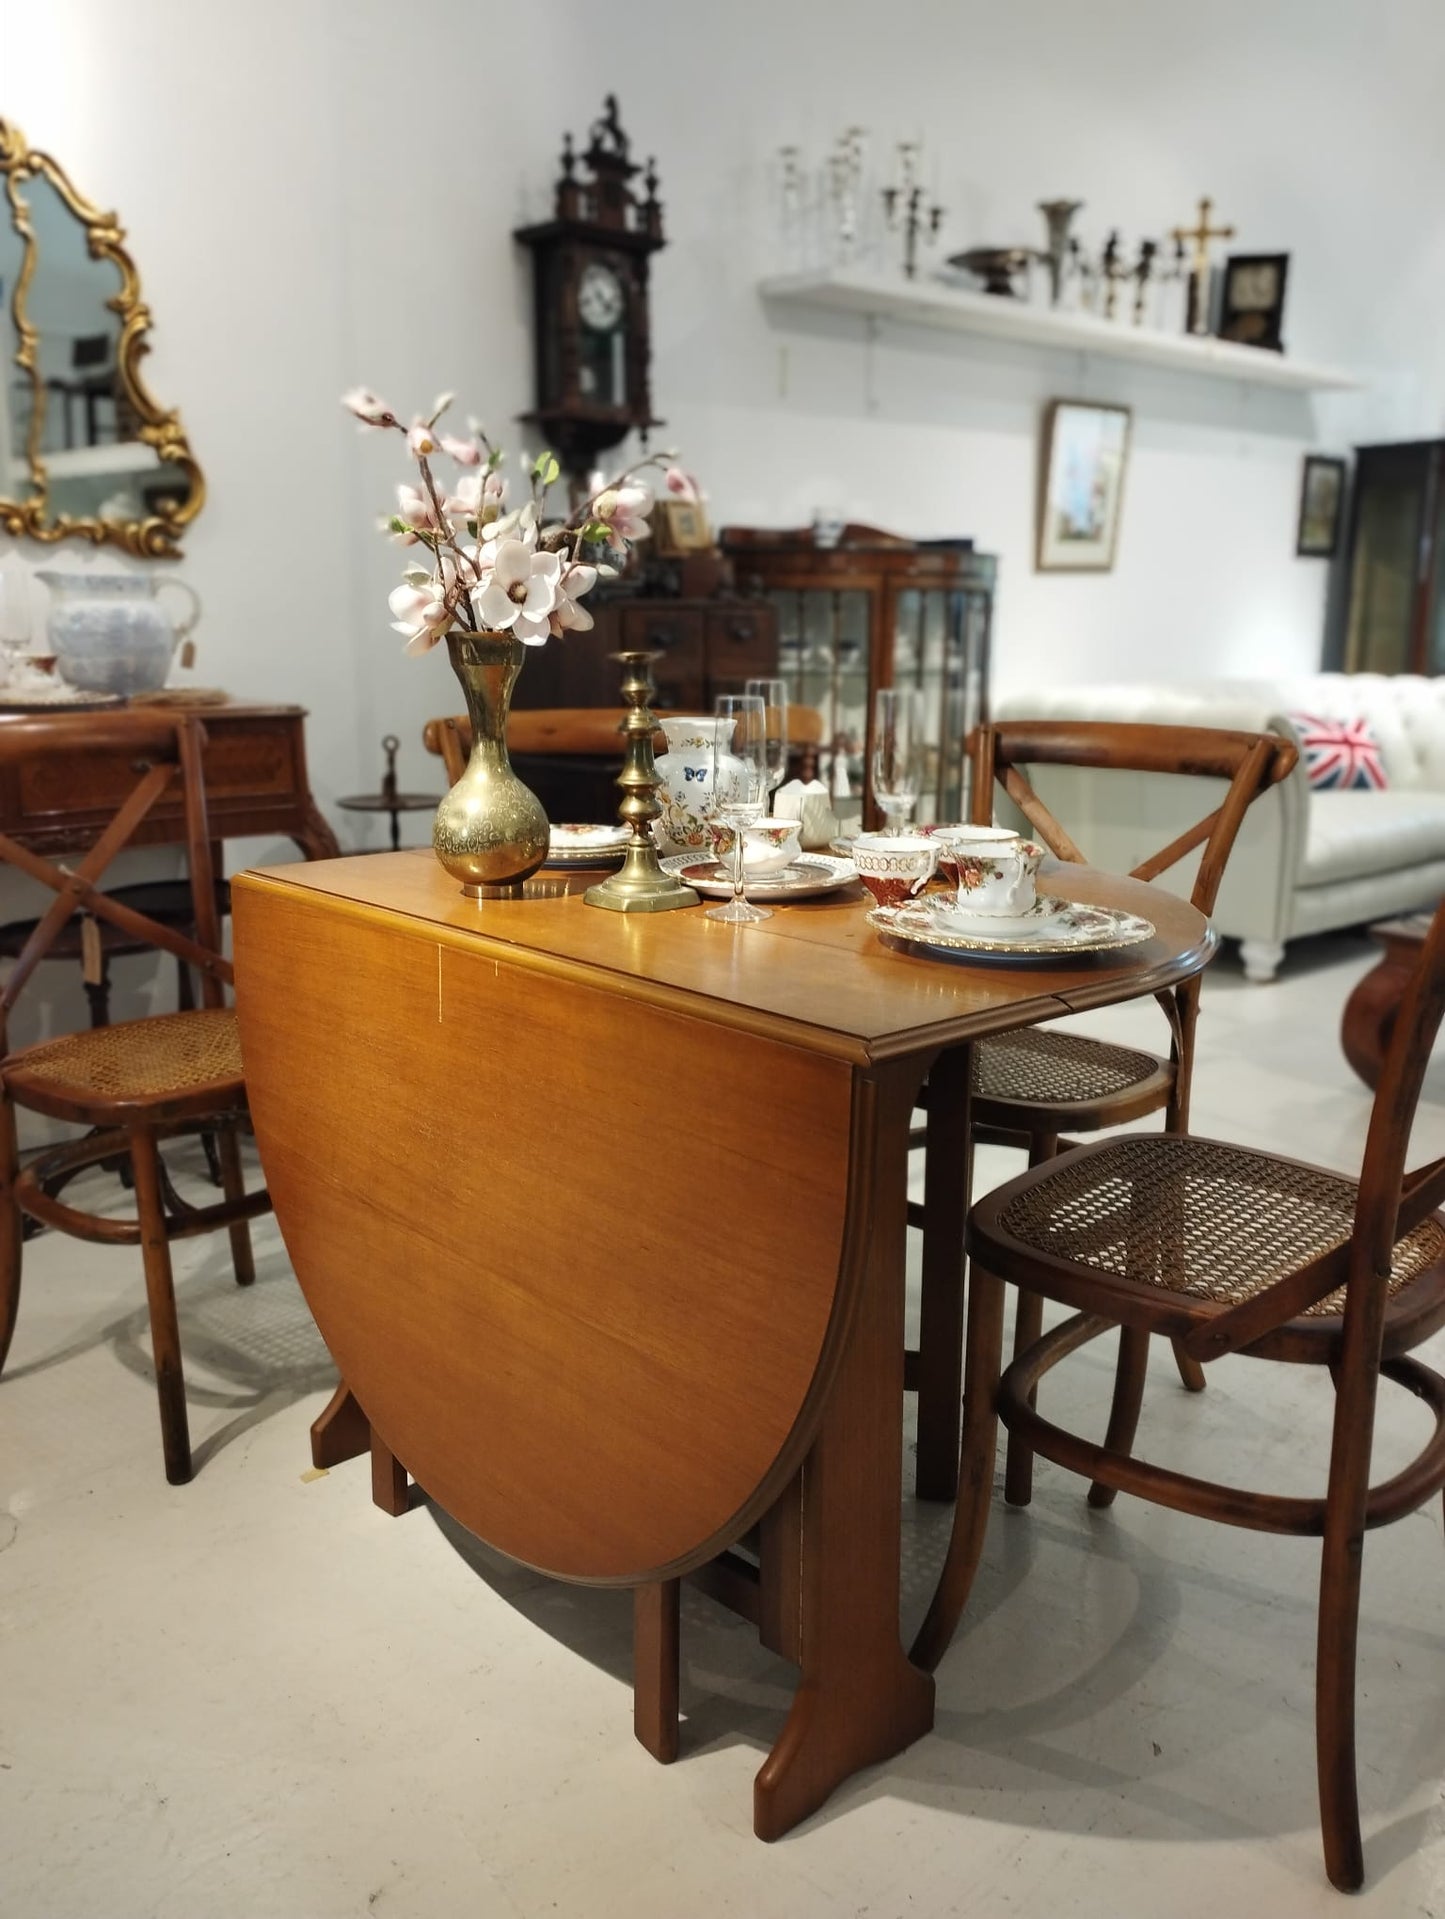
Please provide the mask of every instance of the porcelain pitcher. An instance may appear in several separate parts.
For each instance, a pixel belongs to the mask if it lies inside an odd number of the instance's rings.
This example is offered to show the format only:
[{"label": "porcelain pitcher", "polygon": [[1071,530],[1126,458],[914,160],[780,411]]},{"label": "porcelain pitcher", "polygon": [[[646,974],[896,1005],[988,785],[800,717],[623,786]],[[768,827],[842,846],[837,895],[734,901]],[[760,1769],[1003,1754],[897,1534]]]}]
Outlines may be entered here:
[{"label": "porcelain pitcher", "polygon": [[[159,580],[150,573],[85,567],[39,571],[37,576],[51,592],[48,632],[61,676],[76,689],[129,696],[156,691],[166,683],[176,645],[192,630],[201,608],[197,595],[185,582],[168,575]],[[188,613],[176,625],[157,594],[168,586],[181,592],[188,601]]]}]

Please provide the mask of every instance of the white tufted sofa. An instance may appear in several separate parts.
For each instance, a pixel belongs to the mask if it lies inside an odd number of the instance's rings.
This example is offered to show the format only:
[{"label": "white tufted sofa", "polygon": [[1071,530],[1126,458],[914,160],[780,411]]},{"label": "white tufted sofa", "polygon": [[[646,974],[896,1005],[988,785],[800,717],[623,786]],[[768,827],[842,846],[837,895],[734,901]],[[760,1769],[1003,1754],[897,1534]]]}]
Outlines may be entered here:
[{"label": "white tufted sofa", "polygon": [[[1081,687],[1015,694],[997,703],[998,717],[1113,720],[1291,732],[1286,714],[1304,711],[1336,718],[1366,717],[1380,745],[1389,784],[1387,792],[1311,792],[1301,767],[1251,808],[1226,874],[1214,919],[1221,933],[1240,939],[1246,974],[1256,982],[1272,979],[1291,939],[1434,906],[1445,893],[1445,680],[1405,676],[1319,674],[1303,678]],[[1134,865],[1216,804],[1212,783],[1171,777],[1040,768],[1034,778],[1040,792],[1094,863],[1120,871]],[[1194,862],[1165,877],[1178,891],[1188,891]]]}]

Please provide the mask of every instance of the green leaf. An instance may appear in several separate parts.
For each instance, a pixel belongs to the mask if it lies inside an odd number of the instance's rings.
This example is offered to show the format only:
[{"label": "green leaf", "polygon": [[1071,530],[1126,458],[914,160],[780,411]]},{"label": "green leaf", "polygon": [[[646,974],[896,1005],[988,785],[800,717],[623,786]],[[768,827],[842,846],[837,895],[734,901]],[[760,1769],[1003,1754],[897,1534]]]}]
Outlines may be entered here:
[{"label": "green leaf", "polygon": [[533,479],[538,480],[545,487],[554,483],[560,475],[560,466],[554,454],[548,450],[544,450],[534,463],[531,472]]},{"label": "green leaf", "polygon": [[387,522],[387,529],[394,533],[405,533],[412,530],[406,521],[393,514]]},{"label": "green leaf", "polygon": [[484,472],[489,475],[494,472],[502,465],[504,458],[504,450],[499,446],[493,446],[489,453]]}]

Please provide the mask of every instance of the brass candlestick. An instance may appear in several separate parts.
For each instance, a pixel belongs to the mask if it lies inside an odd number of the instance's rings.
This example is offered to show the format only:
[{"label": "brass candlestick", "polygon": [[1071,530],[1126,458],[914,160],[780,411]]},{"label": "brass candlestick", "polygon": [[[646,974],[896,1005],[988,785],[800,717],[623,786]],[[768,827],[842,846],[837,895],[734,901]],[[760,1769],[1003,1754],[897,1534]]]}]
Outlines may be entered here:
[{"label": "brass candlestick", "polygon": [[586,890],[586,904],[620,912],[657,912],[699,904],[694,890],[662,872],[649,827],[663,811],[655,796],[658,783],[652,744],[656,722],[649,705],[654,688],[650,667],[655,651],[624,651],[616,656],[624,666],[621,689],[629,710],[621,729],[627,738],[623,764],[616,783],[625,793],[618,809],[619,820],[631,830],[622,867],[611,876]]}]

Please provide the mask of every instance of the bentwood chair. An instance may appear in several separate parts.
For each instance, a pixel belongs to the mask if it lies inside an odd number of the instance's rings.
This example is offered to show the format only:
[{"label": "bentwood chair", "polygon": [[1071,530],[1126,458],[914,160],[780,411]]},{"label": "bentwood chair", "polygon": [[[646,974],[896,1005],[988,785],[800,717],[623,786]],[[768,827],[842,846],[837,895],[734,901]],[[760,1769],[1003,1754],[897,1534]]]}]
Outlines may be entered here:
[{"label": "bentwood chair", "polygon": [[[192,1467],[169,1241],[227,1227],[237,1283],[255,1278],[247,1221],[270,1209],[266,1192],[246,1194],[237,1143],[247,1104],[235,1017],[223,998],[232,970],[222,954],[202,770],[203,729],[194,717],[128,712],[91,716],[85,744],[93,750],[132,754],[135,783],[89,851],[72,866],[52,862],[0,833],[0,858],[56,894],[15,961],[0,999],[0,1368],[11,1344],[20,1295],[23,1215],[91,1242],[141,1246],[150,1319],[166,1474],[171,1483],[185,1483]],[[9,1053],[8,1018],[27,980],[74,915],[81,911],[177,958],[200,974],[202,1007],[69,1034]],[[179,787],[184,800],[193,936],[99,890],[101,875],[160,799]],[[159,1142],[200,1129],[216,1136],[225,1199],[195,1208],[176,1195],[160,1159]],[[62,1201],[55,1189],[84,1168],[128,1159],[138,1210],[134,1221],[88,1214]],[[36,715],[0,726],[0,765],[42,762],[75,752],[74,723]],[[16,1108],[91,1128],[86,1137],[44,1150],[19,1168]]]},{"label": "bentwood chair", "polygon": [[[1086,856],[1038,795],[1024,770],[1032,766],[1082,767],[1210,779],[1225,786],[1217,806],[1189,830],[1133,867],[1131,877],[1151,881],[1203,848],[1189,898],[1202,914],[1212,913],[1230,853],[1250,804],[1289,773],[1297,760],[1296,746],[1279,736],[1174,726],[1006,720],[979,727],[968,742],[973,775],[972,818],[990,822],[997,782],[1048,849],[1063,861],[1083,863]],[[974,1048],[970,1111],[973,1141],[1024,1148],[1033,1167],[1054,1156],[1062,1137],[1120,1126],[1162,1110],[1166,1133],[1187,1132],[1200,980],[1198,976],[1156,997],[1170,1028],[1170,1050],[1167,1058],[1042,1026],[981,1041]],[[1113,1419],[1121,1436],[1137,1422],[1147,1363],[1148,1339],[1126,1339],[1121,1343]],[[1009,1502],[1026,1506],[1030,1498],[1032,1457],[1025,1438],[1010,1436],[1004,1490]],[[1016,1309],[1015,1350],[1022,1351],[1039,1336],[1041,1300],[1021,1288]],[[1197,1392],[1205,1382],[1198,1364],[1177,1345],[1176,1357],[1185,1387]],[[1102,1484],[1091,1492],[1091,1504],[1111,1504],[1114,1491]]]},{"label": "bentwood chair", "polygon": [[[1430,1051],[1445,1008],[1445,907],[1441,904],[1400,1007],[1380,1078],[1358,1182],[1281,1156],[1191,1136],[1131,1135],[1077,1147],[1005,1184],[974,1206],[966,1239],[971,1260],[964,1456],[969,1465],[940,1584],[912,1655],[931,1668],[946,1649],[967,1598],[987,1523],[996,1416],[1044,1457],[1111,1489],[1236,1526],[1323,1539],[1318,1631],[1316,1714],[1320,1807],[1327,1872],[1337,1888],[1354,1891],[1364,1880],[1354,1757],[1355,1659],[1364,1532],[1416,1511],[1445,1487],[1445,1378],[1408,1355],[1445,1322],[1445,1157],[1406,1174],[1409,1137]],[[1208,1481],[1132,1458],[1133,1434],[1110,1431],[1102,1447],[1046,1421],[1034,1406],[1040,1379],[1066,1356],[1118,1325],[1132,1342],[1163,1333],[1201,1363],[1229,1354],[1329,1368],[1336,1393],[1326,1496],[1281,1496]],[[1378,1485],[1369,1484],[1377,1385],[1382,1375],[1425,1403],[1435,1424],[1415,1460]],[[999,1379],[1004,1282],[1076,1309],[1073,1315],[1016,1356]]]}]

